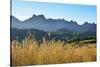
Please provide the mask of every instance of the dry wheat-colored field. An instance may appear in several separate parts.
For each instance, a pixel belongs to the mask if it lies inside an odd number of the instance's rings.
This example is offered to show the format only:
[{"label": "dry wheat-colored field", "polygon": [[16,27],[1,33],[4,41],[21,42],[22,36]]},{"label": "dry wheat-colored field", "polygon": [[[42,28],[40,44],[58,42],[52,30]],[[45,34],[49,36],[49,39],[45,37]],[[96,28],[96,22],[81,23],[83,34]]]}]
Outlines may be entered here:
[{"label": "dry wheat-colored field", "polygon": [[81,62],[85,62],[96,61],[96,46],[95,42],[94,44],[83,44],[85,43],[81,44],[83,43],[79,44],[71,43],[66,43],[62,41],[53,41],[55,40],[47,41],[43,41],[43,42],[39,44],[34,40],[30,39],[26,39],[21,42],[23,43],[20,43],[16,41],[12,41],[11,44],[11,65],[15,66],[26,65],[32,65],[47,64],[51,64],[66,63],[70,63]]}]

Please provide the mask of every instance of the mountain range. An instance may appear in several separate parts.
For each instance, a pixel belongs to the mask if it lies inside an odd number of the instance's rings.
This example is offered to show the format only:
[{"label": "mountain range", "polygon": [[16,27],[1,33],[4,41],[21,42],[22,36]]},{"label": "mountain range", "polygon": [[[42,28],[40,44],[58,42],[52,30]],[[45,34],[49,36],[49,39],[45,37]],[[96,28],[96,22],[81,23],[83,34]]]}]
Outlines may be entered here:
[{"label": "mountain range", "polygon": [[[30,35],[31,32],[33,38],[33,35],[37,41],[42,41],[42,38],[45,37],[47,41],[48,39],[51,40],[61,40],[66,41],[78,38],[80,38],[77,40],[82,39],[85,37],[88,39],[88,37],[96,37],[96,24],[94,23],[90,23],[86,22],[82,25],[77,24],[77,22],[72,20],[70,21],[68,21],[64,19],[53,19],[51,18],[47,19],[43,16],[45,15],[33,15],[33,16],[23,21],[20,21],[20,20],[13,16],[12,15],[10,19],[11,21],[11,40],[16,40],[21,41],[26,38]],[[52,34],[49,36],[48,33]]]},{"label": "mountain range", "polygon": [[72,20],[70,21],[68,21],[64,19],[54,19],[50,18],[48,19],[43,15],[33,15],[33,16],[23,21],[21,21],[15,17],[13,16],[11,16],[11,20],[10,18],[11,22],[12,28],[25,29],[35,29],[42,30],[48,32],[64,31],[72,31],[76,32],[85,31],[86,32],[87,31],[91,31],[96,32],[96,24],[94,23],[90,23],[86,22],[82,25],[77,24],[77,22]]}]

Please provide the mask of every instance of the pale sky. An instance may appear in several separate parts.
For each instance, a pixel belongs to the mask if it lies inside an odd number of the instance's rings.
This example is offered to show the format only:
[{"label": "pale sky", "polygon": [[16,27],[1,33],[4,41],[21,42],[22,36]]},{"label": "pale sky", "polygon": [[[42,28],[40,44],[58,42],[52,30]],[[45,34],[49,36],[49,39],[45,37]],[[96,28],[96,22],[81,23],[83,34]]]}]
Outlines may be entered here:
[{"label": "pale sky", "polygon": [[20,20],[22,21],[31,17],[33,14],[38,15],[42,14],[43,15],[47,18],[60,19],[64,19],[69,21],[72,20],[76,21],[78,24],[83,24],[85,22],[93,23],[94,21],[96,24],[96,6],[94,5],[86,5],[72,4],[64,4],[58,3],[60,4],[56,3],[50,3],[38,2],[26,1],[12,0],[12,15],[16,17]]}]

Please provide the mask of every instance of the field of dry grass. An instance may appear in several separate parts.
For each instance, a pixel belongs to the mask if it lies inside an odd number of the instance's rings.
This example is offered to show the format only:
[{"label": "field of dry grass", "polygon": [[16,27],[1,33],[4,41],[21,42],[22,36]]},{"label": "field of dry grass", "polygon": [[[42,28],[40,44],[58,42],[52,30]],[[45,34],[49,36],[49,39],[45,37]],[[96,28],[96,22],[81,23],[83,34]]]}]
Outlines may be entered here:
[{"label": "field of dry grass", "polygon": [[28,39],[24,40],[20,43],[16,41],[12,41],[11,44],[11,61],[12,65],[16,66],[23,65],[30,65],[45,64],[51,64],[66,63],[70,63],[81,62],[85,62],[96,61],[96,46],[95,42],[94,44],[84,44],[83,42],[83,44],[67,43],[60,41],[55,41],[53,40],[49,41],[45,41],[45,39],[42,43],[38,44],[34,39],[34,41],[31,39]]}]

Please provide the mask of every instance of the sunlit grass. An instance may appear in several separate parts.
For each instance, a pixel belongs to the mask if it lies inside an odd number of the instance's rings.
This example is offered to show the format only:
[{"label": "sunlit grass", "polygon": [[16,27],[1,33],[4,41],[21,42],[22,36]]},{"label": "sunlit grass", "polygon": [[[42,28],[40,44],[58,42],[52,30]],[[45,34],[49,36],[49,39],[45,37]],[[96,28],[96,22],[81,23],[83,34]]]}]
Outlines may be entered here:
[{"label": "sunlit grass", "polygon": [[70,63],[79,62],[83,62],[96,61],[96,44],[84,44],[84,43],[82,44],[68,43],[61,41],[55,41],[53,40],[49,41],[45,41],[45,38],[39,45],[35,40],[29,39],[28,38],[24,40],[20,43],[16,41],[12,41],[11,44],[12,42],[11,49],[12,51],[11,52],[12,65],[18,66],[19,65],[30,65],[45,64],[49,64],[64,63]]}]

